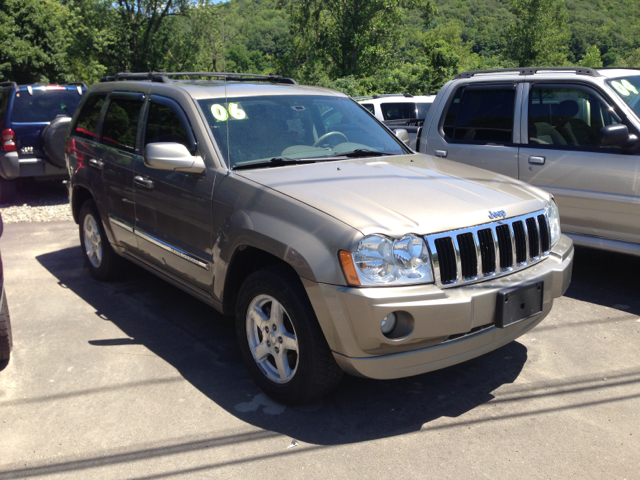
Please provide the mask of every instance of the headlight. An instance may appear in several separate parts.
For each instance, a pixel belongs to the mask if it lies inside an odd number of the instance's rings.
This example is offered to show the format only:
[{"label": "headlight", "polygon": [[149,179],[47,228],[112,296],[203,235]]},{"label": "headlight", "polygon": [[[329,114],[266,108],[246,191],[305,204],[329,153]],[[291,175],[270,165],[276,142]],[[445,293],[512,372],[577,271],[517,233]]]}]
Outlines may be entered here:
[{"label": "headlight", "polygon": [[355,252],[340,251],[340,259],[349,283],[355,285],[403,285],[433,282],[430,257],[427,246],[422,238],[412,235],[407,235],[395,240],[379,235],[369,235],[360,241]]},{"label": "headlight", "polygon": [[560,221],[560,217],[558,207],[553,199],[546,207],[546,214],[549,221],[550,231],[550,240],[551,246],[555,245],[559,239],[561,234]]}]

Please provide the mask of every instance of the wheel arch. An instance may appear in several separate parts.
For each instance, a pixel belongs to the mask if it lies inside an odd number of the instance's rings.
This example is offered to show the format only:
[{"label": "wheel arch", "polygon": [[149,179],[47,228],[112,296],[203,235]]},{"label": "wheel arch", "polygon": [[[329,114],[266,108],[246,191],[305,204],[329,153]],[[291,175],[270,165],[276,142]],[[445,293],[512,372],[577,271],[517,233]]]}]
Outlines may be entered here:
[{"label": "wheel arch", "polygon": [[71,199],[71,207],[74,220],[78,225],[79,221],[79,217],[81,208],[83,203],[87,200],[91,199],[95,201],[94,197],[88,189],[81,186],[77,185],[73,187]]},{"label": "wheel arch", "polygon": [[282,259],[266,251],[256,247],[248,245],[240,245],[235,250],[232,256],[225,276],[224,287],[222,294],[222,306],[224,315],[233,315],[235,311],[238,294],[242,284],[247,277],[258,270],[271,266],[280,265],[289,270],[299,281],[299,276],[295,269],[288,263]]}]

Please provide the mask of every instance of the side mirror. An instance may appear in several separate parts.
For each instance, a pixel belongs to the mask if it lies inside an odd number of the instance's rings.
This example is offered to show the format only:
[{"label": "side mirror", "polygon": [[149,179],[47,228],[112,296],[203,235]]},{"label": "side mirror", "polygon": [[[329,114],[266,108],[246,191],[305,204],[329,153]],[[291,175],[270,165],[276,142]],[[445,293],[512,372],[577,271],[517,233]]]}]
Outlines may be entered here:
[{"label": "side mirror", "polygon": [[614,125],[609,125],[602,128],[599,133],[599,142],[600,146],[625,146],[631,142],[632,142],[635,135],[629,135],[628,126],[620,124],[616,124]]},{"label": "side mirror", "polygon": [[401,141],[407,145],[409,145],[410,139],[409,132],[405,129],[397,129],[396,131],[395,129],[395,134]]},{"label": "side mirror", "polygon": [[204,172],[206,167],[201,156],[193,156],[185,146],[179,143],[157,143],[147,144],[144,151],[144,161],[147,166],[154,169],[176,171],[200,174]]}]

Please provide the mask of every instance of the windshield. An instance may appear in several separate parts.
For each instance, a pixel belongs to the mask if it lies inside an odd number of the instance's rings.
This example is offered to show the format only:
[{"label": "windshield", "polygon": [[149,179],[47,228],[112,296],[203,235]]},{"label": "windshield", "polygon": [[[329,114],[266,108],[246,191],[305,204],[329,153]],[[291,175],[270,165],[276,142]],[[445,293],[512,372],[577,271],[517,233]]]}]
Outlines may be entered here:
[{"label": "windshield", "polygon": [[616,92],[632,109],[636,114],[636,115],[640,117],[640,76],[632,76],[628,77],[623,77],[606,81]]},{"label": "windshield", "polygon": [[230,98],[198,100],[222,154],[231,167],[278,158],[297,159],[321,159],[359,150],[370,150],[375,157],[375,152],[399,155],[405,153],[396,139],[350,99],[342,97],[295,95]]},{"label": "windshield", "polygon": [[33,88],[31,96],[27,91],[20,90],[16,92],[11,115],[11,121],[18,123],[26,123],[49,122],[56,118],[59,115],[72,116],[82,98],[75,88],[72,90],[48,90]]}]

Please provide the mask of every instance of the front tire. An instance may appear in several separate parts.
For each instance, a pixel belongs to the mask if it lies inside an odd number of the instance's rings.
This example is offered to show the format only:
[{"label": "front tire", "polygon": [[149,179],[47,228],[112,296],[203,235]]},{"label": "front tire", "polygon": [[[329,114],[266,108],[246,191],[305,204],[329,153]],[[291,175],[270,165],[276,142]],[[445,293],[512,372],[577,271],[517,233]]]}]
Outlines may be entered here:
[{"label": "front tire", "polygon": [[253,378],[263,391],[282,404],[296,404],[309,402],[325,395],[335,388],[344,374],[335,361],[319,325],[312,307],[298,278],[286,266],[276,266],[257,271],[247,278],[240,289],[236,309],[236,331],[242,356]]},{"label": "front tire", "polygon": [[108,240],[96,205],[93,200],[87,200],[82,204],[79,217],[79,227],[80,241],[84,259],[91,275],[96,279],[102,281],[112,280],[118,277],[123,265],[123,259],[115,253]]}]

